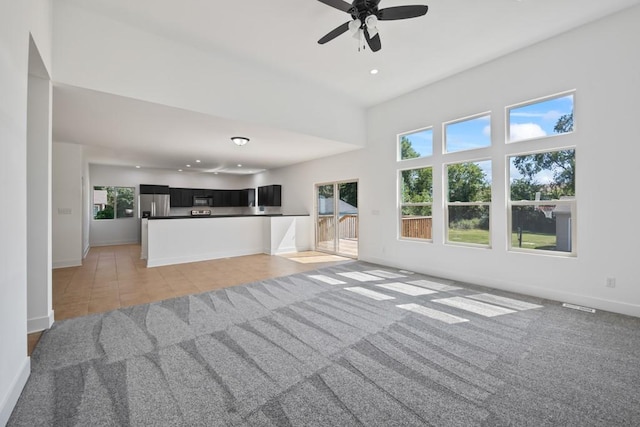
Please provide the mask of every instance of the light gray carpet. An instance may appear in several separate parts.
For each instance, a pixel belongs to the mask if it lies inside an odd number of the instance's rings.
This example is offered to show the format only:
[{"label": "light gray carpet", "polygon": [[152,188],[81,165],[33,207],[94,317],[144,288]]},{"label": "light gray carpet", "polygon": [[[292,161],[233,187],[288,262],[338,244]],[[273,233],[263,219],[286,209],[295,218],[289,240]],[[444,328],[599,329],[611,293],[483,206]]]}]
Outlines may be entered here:
[{"label": "light gray carpet", "polygon": [[559,303],[435,279],[359,262],[353,262],[311,272],[58,322],[45,333],[32,356],[32,374],[9,421],[9,426],[272,426],[473,426],[607,426],[640,425],[640,319],[601,312],[590,314],[561,308]]}]

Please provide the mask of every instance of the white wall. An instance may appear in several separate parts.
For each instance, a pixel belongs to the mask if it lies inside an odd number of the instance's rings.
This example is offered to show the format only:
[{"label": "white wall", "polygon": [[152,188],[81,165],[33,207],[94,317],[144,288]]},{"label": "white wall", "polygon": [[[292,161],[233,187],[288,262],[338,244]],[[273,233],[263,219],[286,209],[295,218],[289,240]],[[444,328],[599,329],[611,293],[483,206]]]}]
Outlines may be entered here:
[{"label": "white wall", "polygon": [[[89,168],[90,172],[90,190],[95,186],[112,186],[135,187],[137,200],[139,185],[144,184],[167,185],[171,187],[189,188],[230,189],[238,189],[250,187],[250,178],[240,175],[219,174],[219,175],[201,173],[185,172],[181,173],[163,170],[143,169],[138,169],[131,167],[125,167],[91,164]],[[119,244],[138,243],[140,239],[140,220],[136,217],[111,220],[90,220],[90,246],[99,246]],[[172,209],[172,214],[180,215],[187,214],[187,209]],[[217,214],[229,213],[221,208],[213,208]]]},{"label": "white wall", "polygon": [[52,295],[52,266],[51,179],[52,162],[51,133],[52,89],[50,80],[35,43],[30,39],[29,48],[30,53],[28,87],[27,130],[27,207],[26,212],[27,222],[27,325],[29,333],[46,330],[53,324]]},{"label": "white wall", "polygon": [[[313,183],[359,178],[360,214],[360,259],[439,276],[640,316],[640,289],[636,265],[639,252],[634,216],[640,203],[630,190],[637,173],[636,141],[637,103],[640,98],[640,57],[634,44],[640,37],[640,6],[612,16],[372,108],[368,114],[368,142],[366,148],[355,152],[268,172],[256,178],[283,184],[283,209],[313,210]],[[430,125],[434,125],[434,141],[439,140],[441,122],[492,110],[493,145],[488,154],[496,161],[493,169],[492,250],[444,245],[444,220],[441,210],[434,209],[434,243],[420,243],[398,240],[396,134]],[[578,257],[572,258],[507,252],[506,157],[509,151],[520,149],[514,144],[504,145],[505,106],[571,89],[577,89],[575,100],[576,132],[562,136],[564,145],[577,147],[577,207]],[[442,201],[442,155],[434,155],[435,198]],[[605,287],[606,277],[615,277],[618,285],[613,289]]]},{"label": "white wall", "polygon": [[54,268],[77,266],[82,265],[83,253],[83,183],[83,153],[82,146],[75,144],[55,142],[53,148],[52,192],[53,196],[52,205],[52,224],[53,228],[52,237],[52,263]]},{"label": "white wall", "polygon": [[313,86],[293,76],[282,75],[257,63],[242,61],[217,51],[203,50],[152,34],[96,14],[64,1],[55,3],[54,18],[55,45],[54,56],[57,82],[177,107],[225,118],[249,122],[358,145],[365,144],[365,111],[341,94]]},{"label": "white wall", "polygon": [[0,2],[0,91],[0,174],[0,180],[3,190],[3,202],[0,212],[0,234],[2,241],[0,248],[0,343],[0,426],[5,424],[28,377],[30,366],[27,354],[27,248],[26,191],[27,185],[26,162],[27,101],[29,38],[30,31],[46,66],[51,65],[50,1],[38,0]]}]

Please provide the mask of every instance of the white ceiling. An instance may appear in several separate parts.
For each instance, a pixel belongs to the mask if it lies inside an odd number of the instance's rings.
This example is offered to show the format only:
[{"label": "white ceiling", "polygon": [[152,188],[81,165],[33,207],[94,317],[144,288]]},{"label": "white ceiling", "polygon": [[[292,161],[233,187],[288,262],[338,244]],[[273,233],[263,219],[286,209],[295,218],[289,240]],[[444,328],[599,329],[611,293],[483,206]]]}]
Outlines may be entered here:
[{"label": "white ceiling", "polygon": [[[382,0],[379,8],[410,4],[427,4],[430,10],[425,16],[408,20],[379,22],[378,27],[382,41],[382,50],[376,53],[366,50],[358,53],[357,42],[347,33],[324,45],[318,45],[317,40],[331,30],[350,19],[347,14],[315,0],[253,0],[231,1],[191,0],[57,0],[67,2],[146,30],[199,48],[252,62],[345,95],[364,108],[374,105],[638,3],[637,0]],[[248,170],[267,169],[325,156],[356,148],[350,145],[226,120],[172,108],[61,85],[54,87],[54,140],[80,142],[93,147],[94,161],[104,163],[135,164],[147,162],[149,167],[176,168],[193,161],[215,145],[215,155],[207,159],[207,168],[222,170],[242,163]],[[251,135],[254,140],[241,149],[228,142],[229,133]],[[373,67],[380,71],[376,76],[368,73]],[[99,111],[100,115],[88,115],[92,110]],[[159,113],[164,119],[159,126]]]},{"label": "white ceiling", "polygon": [[[340,153],[358,148],[353,145],[222,118],[110,94],[57,84],[54,88],[53,140],[82,143],[88,146],[85,153],[92,163],[109,164],[190,171],[248,174]],[[233,136],[250,136],[250,142],[243,146],[236,146],[229,139]]]}]

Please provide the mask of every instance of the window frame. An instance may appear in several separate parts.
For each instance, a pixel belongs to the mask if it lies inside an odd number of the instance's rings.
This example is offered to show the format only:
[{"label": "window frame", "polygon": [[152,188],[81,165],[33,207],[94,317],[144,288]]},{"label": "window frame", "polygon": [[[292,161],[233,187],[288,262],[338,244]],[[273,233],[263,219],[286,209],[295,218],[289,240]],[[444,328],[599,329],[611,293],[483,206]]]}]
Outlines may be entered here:
[{"label": "window frame", "polygon": [[[459,153],[468,153],[489,148],[493,146],[493,119],[491,109],[486,111],[474,114],[448,121],[442,122],[442,133],[441,150],[444,155],[455,155]],[[489,140],[489,145],[478,147],[454,151],[449,151],[447,145],[447,126],[467,121],[471,121],[482,117],[488,117],[488,121],[490,129]]]},{"label": "window frame", "polygon": [[[411,161],[433,157],[435,151],[434,136],[434,126],[428,126],[420,128],[413,130],[404,132],[397,134],[396,139],[396,162],[404,162]],[[431,143],[431,154],[427,155],[422,155],[418,157],[412,158],[402,159],[401,144],[401,137],[422,132],[430,129],[432,138]]]},{"label": "window frame", "polygon": [[[110,221],[127,219],[131,219],[136,217],[136,190],[135,186],[123,186],[101,185],[93,185],[91,190],[92,210],[91,221]],[[113,201],[113,218],[96,218],[97,212],[93,212],[93,207],[95,207],[95,200],[94,195],[95,191],[101,191],[105,190],[108,192],[110,188],[114,190]],[[132,208],[132,216],[118,216],[118,189],[124,188],[132,190],[133,195]],[[109,206],[108,204],[105,206]]]},{"label": "window frame", "polygon": [[[546,139],[562,136],[571,135],[575,133],[577,129],[575,117],[576,105],[576,89],[573,89],[561,92],[506,106],[505,109],[505,142],[507,145]],[[569,132],[565,132],[548,134],[544,136],[521,139],[513,141],[511,139],[511,111],[514,109],[520,108],[544,102],[569,96],[570,94],[572,96],[573,108],[572,112],[573,116],[573,129]]]},{"label": "window frame", "polygon": [[[569,258],[576,258],[578,250],[577,221],[577,188],[575,189],[574,194],[571,199],[531,200],[511,200],[511,158],[516,157],[570,150],[574,150],[575,162],[577,165],[578,151],[575,146],[553,146],[542,149],[533,151],[516,152],[507,154],[505,159],[506,177],[506,207],[507,227],[506,244],[507,252],[533,254]],[[512,238],[513,228],[513,207],[524,206],[524,207],[531,206],[535,207],[540,206],[551,205],[569,207],[570,216],[571,240],[571,251],[562,251],[530,248],[514,247]],[[542,137],[539,139],[544,139],[548,137]]]},{"label": "window frame", "polygon": [[[412,241],[433,243],[433,209],[434,203],[433,199],[434,167],[430,163],[429,165],[419,165],[412,167],[407,167],[397,170],[398,208],[397,210],[398,214],[398,223],[397,230],[398,239],[403,240]],[[431,188],[432,202],[415,202],[403,203],[403,182],[402,173],[406,171],[423,169],[431,169],[431,180],[432,186]],[[403,207],[429,207],[431,210],[431,228],[432,230],[430,239],[415,237],[411,237],[403,236]]]},{"label": "window frame", "polygon": [[[494,164],[492,157],[480,158],[468,159],[443,163],[443,184],[444,190],[443,194],[444,218],[444,243],[448,245],[470,247],[486,249],[492,249],[493,245],[491,221],[492,217],[493,191],[493,180],[491,176],[489,186],[491,193],[491,201],[471,202],[450,201],[449,180],[449,167],[453,165],[469,163],[473,163],[490,162],[492,169]],[[488,222],[489,226],[488,233],[488,244],[480,244],[476,243],[451,241],[449,237],[450,233],[449,218],[450,220],[449,207],[462,207],[469,206],[488,207]]]}]

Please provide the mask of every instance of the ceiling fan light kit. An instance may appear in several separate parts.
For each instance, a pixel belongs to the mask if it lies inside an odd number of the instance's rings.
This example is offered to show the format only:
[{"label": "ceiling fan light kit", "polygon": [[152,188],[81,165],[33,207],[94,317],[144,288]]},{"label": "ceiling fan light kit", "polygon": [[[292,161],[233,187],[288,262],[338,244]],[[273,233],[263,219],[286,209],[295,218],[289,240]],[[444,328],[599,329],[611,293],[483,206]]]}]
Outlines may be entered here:
[{"label": "ceiling fan light kit", "polygon": [[400,6],[378,9],[378,6],[381,0],[355,0],[350,4],[342,0],[317,0],[327,5],[347,13],[351,15],[351,20],[337,27],[328,33],[317,42],[320,44],[324,44],[332,40],[342,34],[348,31],[352,33],[353,37],[361,40],[363,35],[367,44],[361,43],[365,46],[368,45],[373,52],[378,52],[381,48],[381,43],[379,33],[377,26],[378,20],[383,21],[407,19],[422,16],[426,14],[428,10],[428,6],[424,5],[412,5]]},{"label": "ceiling fan light kit", "polygon": [[243,137],[231,137],[231,141],[235,144],[239,146],[242,146],[249,142],[249,138]]}]

